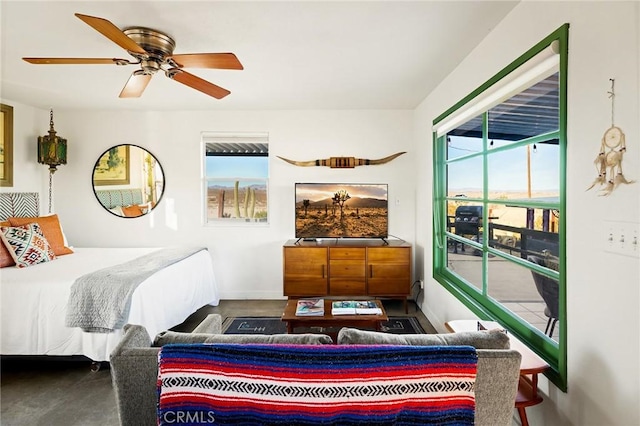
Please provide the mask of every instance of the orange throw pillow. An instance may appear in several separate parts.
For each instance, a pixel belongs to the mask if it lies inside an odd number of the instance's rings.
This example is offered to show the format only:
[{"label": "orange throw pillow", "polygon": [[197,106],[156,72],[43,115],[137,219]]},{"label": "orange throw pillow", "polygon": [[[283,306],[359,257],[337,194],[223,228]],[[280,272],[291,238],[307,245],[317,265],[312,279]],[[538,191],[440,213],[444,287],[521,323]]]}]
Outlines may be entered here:
[{"label": "orange throw pillow", "polygon": [[40,227],[45,238],[51,247],[56,256],[64,255],[73,253],[72,250],[64,245],[64,238],[57,214],[54,214],[49,216],[33,217],[20,217],[22,218],[12,217],[8,218],[9,223],[13,226],[19,226],[31,223],[37,223]]},{"label": "orange throw pillow", "polygon": [[142,209],[137,205],[133,205],[124,207],[122,207],[122,210],[125,217],[138,217],[143,215]]},{"label": "orange throw pillow", "polygon": [[[15,266],[15,262],[13,258],[2,240],[0,238],[0,268],[11,266]],[[0,226],[5,226],[7,227],[12,225],[7,221],[1,221]]]}]

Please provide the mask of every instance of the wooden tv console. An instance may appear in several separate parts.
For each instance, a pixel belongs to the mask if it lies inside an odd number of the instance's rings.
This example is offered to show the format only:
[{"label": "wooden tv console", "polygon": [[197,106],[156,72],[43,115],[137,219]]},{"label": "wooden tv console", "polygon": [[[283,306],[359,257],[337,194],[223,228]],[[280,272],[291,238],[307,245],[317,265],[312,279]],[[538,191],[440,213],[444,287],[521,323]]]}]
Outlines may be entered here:
[{"label": "wooden tv console", "polygon": [[412,247],[409,243],[399,240],[352,240],[332,239],[318,241],[288,240],[283,247],[283,294],[289,298],[316,297],[367,297],[398,298],[404,301],[405,312],[408,312],[407,299],[411,292]]}]

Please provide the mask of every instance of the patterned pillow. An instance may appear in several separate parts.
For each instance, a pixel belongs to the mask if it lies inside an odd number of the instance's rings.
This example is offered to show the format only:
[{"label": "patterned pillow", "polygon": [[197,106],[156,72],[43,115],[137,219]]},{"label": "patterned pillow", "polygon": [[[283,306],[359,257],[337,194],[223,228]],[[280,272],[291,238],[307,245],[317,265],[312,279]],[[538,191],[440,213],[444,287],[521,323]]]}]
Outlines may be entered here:
[{"label": "patterned pillow", "polygon": [[0,237],[12,256],[18,268],[22,268],[54,260],[56,257],[54,253],[42,232],[39,225],[35,223],[31,223],[23,226],[8,227],[0,226]]},{"label": "patterned pillow", "polygon": [[[0,239],[0,268],[11,266],[15,266],[15,262],[12,257],[9,250]],[[2,222],[0,222],[0,226],[10,226],[10,224],[7,220]]]},{"label": "patterned pillow", "polygon": [[38,217],[10,217],[8,220],[12,226],[22,226],[31,223],[37,223],[56,256],[59,256],[74,253],[71,249],[65,245],[65,240],[59,220],[58,216],[55,214]]}]

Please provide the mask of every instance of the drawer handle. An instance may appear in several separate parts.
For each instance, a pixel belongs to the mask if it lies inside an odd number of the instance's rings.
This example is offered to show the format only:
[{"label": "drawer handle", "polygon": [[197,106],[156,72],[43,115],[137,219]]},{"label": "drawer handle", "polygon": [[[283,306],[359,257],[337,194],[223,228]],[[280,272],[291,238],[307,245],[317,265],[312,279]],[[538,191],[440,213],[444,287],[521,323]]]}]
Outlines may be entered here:
[{"label": "drawer handle", "polygon": [[322,268],[322,278],[325,278],[325,266],[323,263]]},{"label": "drawer handle", "polygon": [[370,265],[370,278],[373,278],[373,265]]}]

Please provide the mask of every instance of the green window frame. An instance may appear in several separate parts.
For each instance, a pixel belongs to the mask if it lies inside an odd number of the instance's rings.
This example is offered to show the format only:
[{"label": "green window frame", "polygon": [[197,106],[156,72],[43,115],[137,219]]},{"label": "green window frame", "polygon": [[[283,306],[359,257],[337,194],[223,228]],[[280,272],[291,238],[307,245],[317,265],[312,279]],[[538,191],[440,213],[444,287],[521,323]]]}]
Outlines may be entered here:
[{"label": "green window frame", "polygon": [[[551,368],[544,374],[564,392],[567,385],[566,264],[565,260],[566,152],[568,25],[564,24],[433,121],[433,203],[433,277],[481,319],[496,321],[548,362]],[[514,294],[519,291],[535,292],[534,275],[558,284],[556,333],[551,337],[523,312],[514,310]],[[553,197],[532,196],[531,181],[531,156],[535,157],[536,148],[541,158],[550,158],[551,172],[535,171],[540,178],[551,176],[558,187],[551,191]],[[498,182],[509,182],[498,165],[513,165],[514,182],[522,182],[528,190],[523,197],[497,195]],[[549,116],[544,118],[535,110],[523,113],[512,106],[528,96],[538,98],[539,104],[532,106],[544,110]],[[503,216],[492,217],[492,210],[523,221],[516,226],[501,220]],[[472,183],[480,188],[471,195],[453,192]],[[477,211],[478,222],[469,227],[463,221],[476,221],[459,206],[469,206],[466,211]],[[506,282],[506,270],[513,272],[506,292],[500,292],[499,282]],[[539,291],[535,306],[550,306]],[[547,66],[546,75],[537,64],[555,62],[553,70]],[[511,160],[526,152],[526,160]],[[546,94],[547,87],[554,87],[553,96]],[[531,106],[526,98],[519,106]],[[517,85],[528,78],[531,82]],[[535,213],[543,215],[535,221]],[[545,262],[536,263],[541,256]]]}]

